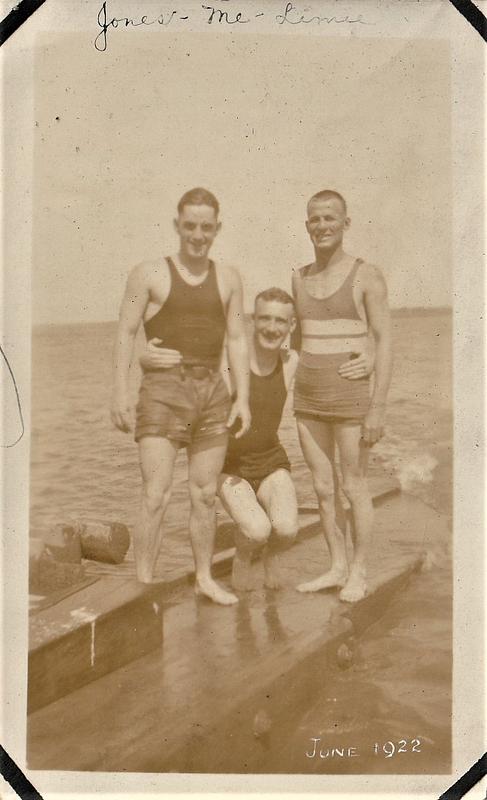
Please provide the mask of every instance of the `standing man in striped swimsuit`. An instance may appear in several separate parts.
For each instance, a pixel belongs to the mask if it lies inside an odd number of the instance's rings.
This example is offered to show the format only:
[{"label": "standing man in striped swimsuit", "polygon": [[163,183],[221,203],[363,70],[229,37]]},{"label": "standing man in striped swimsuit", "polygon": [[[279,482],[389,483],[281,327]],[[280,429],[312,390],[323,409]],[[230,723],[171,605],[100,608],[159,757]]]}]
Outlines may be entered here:
[{"label": "standing man in striped swimsuit", "polygon": [[[331,559],[330,569],[315,579],[298,586],[299,591],[310,592],[337,586],[341,588],[340,599],[354,603],[366,595],[366,561],[373,519],[373,509],[366,478],[369,449],[382,437],[386,402],[392,369],[391,330],[386,285],[380,269],[346,253],[343,248],[343,237],[350,224],[345,199],[335,191],[325,190],[313,196],[308,203],[306,227],[315,251],[315,261],[299,270],[293,275],[293,289],[301,337],[300,357],[295,381],[294,408],[302,451],[311,472],[318,499],[322,524]],[[368,375],[357,381],[346,380],[340,367],[345,359],[353,359],[365,350],[369,330],[375,341],[375,376],[373,390],[370,396]],[[352,561],[348,563],[345,538],[346,520],[340,500],[335,455],[338,446],[343,490],[351,505],[354,551]]]}]

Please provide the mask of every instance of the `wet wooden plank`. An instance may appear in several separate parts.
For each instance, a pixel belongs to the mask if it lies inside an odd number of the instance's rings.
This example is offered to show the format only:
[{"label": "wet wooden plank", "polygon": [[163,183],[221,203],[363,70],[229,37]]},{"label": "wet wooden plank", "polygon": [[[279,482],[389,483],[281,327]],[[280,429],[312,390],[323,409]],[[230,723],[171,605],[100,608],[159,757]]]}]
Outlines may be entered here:
[{"label": "wet wooden plank", "polygon": [[[281,704],[291,719],[311,690],[336,663],[338,645],[352,633],[362,630],[382,613],[393,594],[423,560],[426,551],[449,543],[448,520],[414,498],[403,497],[386,500],[377,516],[375,539],[370,556],[370,595],[354,607],[341,603],[334,591],[302,596],[293,589],[297,582],[315,576],[326,567],[326,550],[321,536],[302,541],[284,555],[287,587],[278,592],[259,590],[244,596],[237,606],[223,608],[195,598],[188,589],[172,605],[163,607],[164,629],[163,647],[88,685],[29,716],[28,755],[30,768],[118,771],[196,771],[239,772],[245,761],[245,771],[257,771],[264,756],[261,737],[254,736],[255,716],[263,709],[271,716],[273,735],[278,735]],[[77,720],[72,730],[66,730],[62,721],[68,718]],[[257,577],[262,565],[255,564]]]},{"label": "wet wooden plank", "polygon": [[105,578],[94,582],[80,591],[69,595],[59,603],[41,611],[30,619],[28,690],[28,711],[35,710],[127,663],[148,653],[162,643],[162,614],[157,592],[151,587],[144,587],[134,581]]},{"label": "wet wooden plank", "polygon": [[78,592],[87,586],[91,585],[98,579],[93,576],[88,576],[78,583],[74,585],[48,595],[37,595],[29,594],[32,601],[30,608],[30,614],[34,615],[40,611],[53,606],[64,600],[65,598]]}]

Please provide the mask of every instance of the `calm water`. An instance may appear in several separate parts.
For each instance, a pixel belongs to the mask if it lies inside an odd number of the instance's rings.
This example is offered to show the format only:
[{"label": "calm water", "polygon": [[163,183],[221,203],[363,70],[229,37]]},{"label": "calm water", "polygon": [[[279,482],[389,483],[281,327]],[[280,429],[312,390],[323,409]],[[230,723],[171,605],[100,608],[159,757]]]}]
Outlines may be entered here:
[{"label": "calm water", "polygon": [[[111,323],[42,327],[35,329],[33,343],[32,462],[31,479],[31,535],[41,535],[52,522],[90,516],[122,521],[131,527],[136,517],[140,488],[137,450],[130,436],[116,431],[111,425],[108,412],[110,392],[111,356],[115,325]],[[394,320],[395,366],[387,418],[387,434],[375,452],[370,472],[383,470],[399,479],[403,487],[439,509],[448,512],[451,502],[451,316],[445,315],[398,317]],[[186,536],[187,501],[185,452],[181,450],[175,476],[174,491],[165,526],[166,543],[175,542]],[[302,460],[289,401],[281,428],[282,440],[290,456],[300,503],[311,503],[314,498],[309,473]],[[134,369],[132,383],[135,399],[138,374]]]}]

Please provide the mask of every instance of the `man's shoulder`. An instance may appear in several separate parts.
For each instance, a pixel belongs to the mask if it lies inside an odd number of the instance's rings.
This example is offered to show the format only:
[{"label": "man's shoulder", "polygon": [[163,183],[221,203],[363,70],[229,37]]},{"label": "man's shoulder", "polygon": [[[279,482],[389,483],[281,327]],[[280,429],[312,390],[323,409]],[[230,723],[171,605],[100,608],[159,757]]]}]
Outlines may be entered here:
[{"label": "man's shoulder", "polygon": [[145,284],[149,285],[156,279],[160,279],[160,277],[168,274],[168,268],[166,260],[163,258],[146,259],[140,262],[131,268],[128,278],[132,283]]},{"label": "man's shoulder", "polygon": [[365,288],[369,285],[373,285],[379,282],[384,282],[384,278],[382,269],[374,263],[361,259],[356,259],[359,263],[358,269],[355,276],[355,279],[358,284],[362,284]]},{"label": "man's shoulder", "polygon": [[223,260],[218,259],[213,261],[214,264],[217,271],[221,272],[222,274],[226,273],[235,274],[239,275],[240,273],[239,269],[233,264]]},{"label": "man's shoulder", "polygon": [[363,293],[364,297],[387,298],[388,291],[386,281],[382,269],[377,265],[371,262],[361,261],[359,269],[357,273],[355,282],[357,286]]},{"label": "man's shoulder", "polygon": [[364,259],[358,259],[359,265],[358,276],[365,278],[374,278],[382,276],[382,269],[376,264],[372,262],[368,261]]},{"label": "man's shoulder", "polygon": [[305,277],[309,269],[312,265],[312,263],[309,263],[301,267],[298,267],[292,268],[292,276],[293,280],[297,278],[301,278]]},{"label": "man's shoulder", "polygon": [[218,260],[213,262],[214,263],[216,272],[219,280],[223,281],[227,286],[231,287],[240,286],[241,282],[240,271],[234,265],[227,262]]}]

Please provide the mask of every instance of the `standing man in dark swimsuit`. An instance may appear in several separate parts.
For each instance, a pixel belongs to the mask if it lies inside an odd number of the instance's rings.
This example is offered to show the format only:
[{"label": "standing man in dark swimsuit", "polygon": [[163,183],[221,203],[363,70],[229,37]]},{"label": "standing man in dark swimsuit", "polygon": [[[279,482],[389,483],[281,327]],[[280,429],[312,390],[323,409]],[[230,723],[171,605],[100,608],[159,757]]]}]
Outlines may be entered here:
[{"label": "standing man in dark swimsuit", "polygon": [[[242,289],[240,278],[235,269],[211,262],[208,257],[211,246],[220,229],[218,200],[209,192],[199,188],[187,192],[178,203],[178,215],[174,222],[180,243],[177,255],[153,262],[145,262],[135,267],[129,277],[121,308],[114,357],[114,380],[112,419],[116,427],[126,432],[133,429],[128,389],[128,376],[136,332],[143,320],[147,339],[159,339],[168,351],[165,368],[146,371],[142,380],[136,414],[135,439],[138,443],[143,486],[141,511],[134,538],[134,547],[137,577],[142,582],[151,582],[162,539],[162,520],[170,498],[175,460],[179,447],[187,446],[191,508],[189,525],[196,570],[195,590],[222,604],[236,603],[238,598],[218,585],[210,575],[216,523],[215,500],[218,479],[225,457],[229,429],[239,418],[241,426],[236,436],[242,436],[249,429],[248,383],[249,379],[248,352],[243,320]],[[220,373],[220,364],[225,336],[236,393],[233,405]]]},{"label": "standing man in dark swimsuit", "polygon": [[[313,196],[308,203],[306,227],[315,251],[315,261],[295,272],[293,279],[293,290],[300,327],[300,356],[295,382],[294,407],[303,454],[310,469],[318,499],[324,535],[329,547],[331,560],[330,570],[315,579],[298,587],[301,591],[315,591],[336,586],[341,587],[340,599],[351,602],[359,601],[366,593],[366,560],[373,518],[373,510],[366,477],[369,448],[382,437],[387,394],[392,370],[391,331],[386,285],[380,269],[347,254],[343,248],[343,238],[350,225],[345,199],[335,191],[325,190]],[[341,363],[364,351],[369,331],[376,342],[374,390],[369,396],[368,379],[352,382],[345,380]],[[339,451],[343,490],[351,504],[354,553],[350,565],[347,558],[344,514],[339,499],[335,446]]]}]

